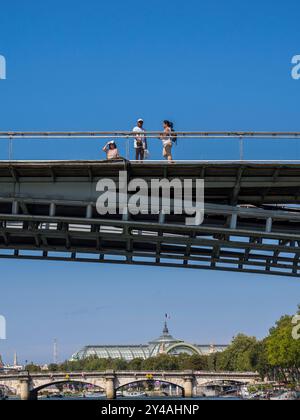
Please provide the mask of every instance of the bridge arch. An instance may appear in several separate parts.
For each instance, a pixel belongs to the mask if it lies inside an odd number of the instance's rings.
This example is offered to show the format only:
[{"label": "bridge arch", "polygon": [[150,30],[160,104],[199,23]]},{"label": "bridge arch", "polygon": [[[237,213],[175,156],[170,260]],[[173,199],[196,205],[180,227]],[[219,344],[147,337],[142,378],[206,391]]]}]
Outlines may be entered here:
[{"label": "bridge arch", "polygon": [[93,387],[98,388],[102,391],[105,392],[105,388],[103,386],[93,383],[90,381],[82,379],[65,379],[63,380],[58,380],[50,382],[45,383],[40,385],[33,385],[34,387],[32,388],[30,392],[32,395],[36,395],[41,391],[52,386],[68,384],[74,384],[89,385]]},{"label": "bridge arch", "polygon": [[176,383],[176,381],[173,382],[172,380],[157,378],[153,377],[155,378],[147,379],[138,379],[123,383],[121,382],[115,387],[116,392],[119,391],[124,388],[128,387],[132,385],[144,384],[148,382],[149,383],[159,383],[163,385],[171,386],[179,388],[183,396],[185,392],[183,384]]},{"label": "bridge arch", "polygon": [[0,382],[0,390],[6,391],[4,392],[7,393],[7,392],[11,394],[17,395],[18,393],[18,387],[16,385],[6,384],[1,384]]},{"label": "bridge arch", "polygon": [[244,380],[238,380],[232,379],[234,380],[226,379],[221,379],[217,380],[209,380],[200,384],[205,387],[205,386],[220,385],[247,385],[245,384],[249,383]]}]

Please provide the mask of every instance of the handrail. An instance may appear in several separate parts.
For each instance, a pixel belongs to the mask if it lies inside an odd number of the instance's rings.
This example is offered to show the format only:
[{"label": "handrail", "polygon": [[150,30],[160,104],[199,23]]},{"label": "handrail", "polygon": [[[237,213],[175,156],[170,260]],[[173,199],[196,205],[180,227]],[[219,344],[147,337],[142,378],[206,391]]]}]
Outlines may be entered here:
[{"label": "handrail", "polygon": [[[11,162],[13,159],[13,141],[17,139],[36,139],[40,140],[59,139],[104,139],[108,140],[113,139],[124,139],[126,142],[126,158],[130,159],[129,146],[129,140],[133,138],[138,134],[131,131],[4,131],[0,132],[0,140],[8,140],[8,157]],[[249,139],[274,139],[292,139],[290,140],[300,139],[300,132],[285,132],[263,131],[178,131],[171,134],[178,139],[199,139],[197,140],[217,139],[221,140],[228,139],[235,139],[239,140],[240,160],[244,161],[244,140]],[[153,138],[159,138],[163,135],[163,131],[145,131],[144,134],[148,139]]]},{"label": "handrail", "polygon": [[[133,137],[137,134],[130,131],[35,131],[5,131],[0,133],[0,139],[57,139],[67,139],[76,138],[80,139],[93,138],[97,139],[102,138],[128,138]],[[300,132],[291,132],[245,131],[194,131],[190,132],[186,131],[179,131],[172,134],[178,138],[186,138],[205,139],[209,138],[214,139],[227,139],[234,138],[239,139],[243,138],[272,139],[276,138],[281,139],[300,139]],[[162,131],[145,131],[145,135],[149,138],[156,138],[163,134]]]}]

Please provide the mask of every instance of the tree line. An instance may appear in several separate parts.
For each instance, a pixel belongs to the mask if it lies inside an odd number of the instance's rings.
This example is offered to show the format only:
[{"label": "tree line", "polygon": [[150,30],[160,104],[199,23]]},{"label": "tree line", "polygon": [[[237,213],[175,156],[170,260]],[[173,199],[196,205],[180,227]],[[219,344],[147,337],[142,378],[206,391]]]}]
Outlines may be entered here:
[{"label": "tree line", "polygon": [[[257,372],[261,375],[262,379],[290,382],[300,382],[300,339],[293,338],[293,331],[296,327],[293,323],[293,316],[285,315],[271,328],[267,337],[261,340],[241,334],[237,335],[233,340],[231,344],[225,351],[207,355],[194,355],[180,354],[179,356],[163,354],[147,359],[136,359],[129,361],[118,359],[101,359],[94,356],[86,359],[74,361],[66,361],[59,365],[52,364],[48,366],[49,371],[73,372],[78,371],[104,371],[109,370],[124,371],[128,370],[139,371],[174,371],[178,370],[213,371],[220,372],[224,371]],[[33,363],[25,367],[31,372],[38,372],[42,369]],[[300,315],[300,305],[298,314]]]}]

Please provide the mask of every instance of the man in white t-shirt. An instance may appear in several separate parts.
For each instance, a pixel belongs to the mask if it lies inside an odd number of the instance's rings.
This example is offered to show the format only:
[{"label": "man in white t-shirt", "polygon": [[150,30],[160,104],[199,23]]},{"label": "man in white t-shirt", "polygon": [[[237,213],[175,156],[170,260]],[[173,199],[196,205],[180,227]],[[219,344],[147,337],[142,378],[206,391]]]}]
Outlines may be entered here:
[{"label": "man in white t-shirt", "polygon": [[134,133],[137,133],[135,137],[134,144],[134,146],[136,154],[136,158],[137,162],[139,160],[143,161],[145,156],[145,151],[147,148],[147,140],[145,135],[145,131],[143,127],[144,123],[143,119],[139,119],[137,122],[137,125],[133,130]]}]

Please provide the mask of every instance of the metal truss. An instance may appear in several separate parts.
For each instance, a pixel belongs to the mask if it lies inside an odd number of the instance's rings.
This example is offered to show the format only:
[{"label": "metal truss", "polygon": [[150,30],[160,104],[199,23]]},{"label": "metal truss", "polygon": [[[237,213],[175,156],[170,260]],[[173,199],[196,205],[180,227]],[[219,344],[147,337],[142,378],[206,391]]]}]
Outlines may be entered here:
[{"label": "metal truss", "polygon": [[[123,264],[232,271],[290,276],[299,277],[300,234],[293,233],[291,224],[300,224],[300,214],[293,215],[291,220],[290,215],[267,211],[257,211],[224,206],[207,210],[204,224],[199,227],[189,227],[181,223],[164,223],[135,220],[126,221],[115,219],[82,218],[33,215],[0,214],[0,258],[39,259],[58,261],[68,261]],[[66,213],[72,213],[72,207],[65,206]],[[51,202],[49,204],[49,213],[53,211]]]},{"label": "metal truss", "polygon": [[[93,197],[86,195],[86,190],[92,191],[96,180],[101,176],[115,176],[124,164],[112,164],[72,162],[64,163],[19,163],[0,163],[0,258],[16,259],[87,262],[102,264],[119,264],[228,271],[296,277],[300,277],[300,209],[294,205],[299,203],[300,185],[300,165],[240,165],[230,164],[226,165],[201,163],[185,165],[150,165],[153,177],[164,175],[169,178],[189,176],[193,178],[198,174],[205,178],[207,198],[204,223],[200,227],[185,226],[185,215],[139,215],[130,217],[114,216],[101,217],[97,214]],[[137,176],[149,178],[149,165],[125,165],[130,177]],[[289,204],[292,196],[294,207],[273,205],[277,202]],[[76,189],[77,183],[87,188]]]}]

